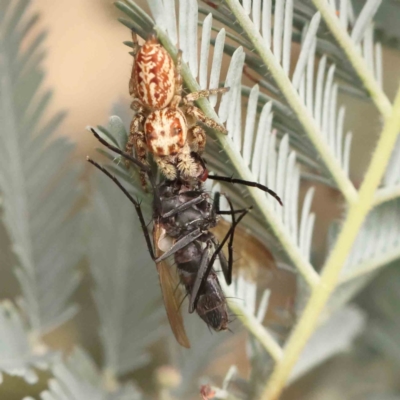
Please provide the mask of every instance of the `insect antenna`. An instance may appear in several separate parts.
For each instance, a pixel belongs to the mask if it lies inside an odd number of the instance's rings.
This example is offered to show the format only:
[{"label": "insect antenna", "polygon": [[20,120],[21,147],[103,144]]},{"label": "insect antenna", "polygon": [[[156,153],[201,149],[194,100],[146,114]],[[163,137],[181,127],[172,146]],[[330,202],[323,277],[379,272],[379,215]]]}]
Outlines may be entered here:
[{"label": "insect antenna", "polygon": [[99,164],[93,160],[89,157],[87,157],[87,161],[93,165],[102,172],[110,178],[121,190],[132,203],[134,206],[137,213],[146,242],[150,255],[153,260],[155,259],[152,243],[147,228],[141,208],[140,203],[133,198],[132,196],[116,177]]},{"label": "insect antenna", "polygon": [[266,186],[256,182],[248,181],[231,177],[227,177],[215,175],[209,175],[208,178],[209,179],[213,180],[226,182],[231,183],[235,183],[240,184],[251,187],[255,187],[269,194],[277,200],[282,207],[283,205],[282,201],[280,198],[274,191],[270,189]]}]

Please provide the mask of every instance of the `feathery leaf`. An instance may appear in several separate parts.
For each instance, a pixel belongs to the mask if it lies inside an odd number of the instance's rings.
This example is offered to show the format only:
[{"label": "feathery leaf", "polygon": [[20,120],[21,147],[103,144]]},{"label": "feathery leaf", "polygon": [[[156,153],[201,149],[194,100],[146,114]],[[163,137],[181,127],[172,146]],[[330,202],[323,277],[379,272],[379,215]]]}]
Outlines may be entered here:
[{"label": "feathery leaf", "polygon": [[48,140],[61,119],[61,114],[57,115],[45,125],[38,127],[50,97],[49,92],[39,97],[37,93],[42,81],[43,73],[38,65],[27,63],[20,74],[17,67],[27,54],[36,52],[39,45],[35,40],[19,55],[20,49],[13,46],[15,39],[18,44],[37,19],[25,21],[22,17],[29,2],[8,2],[5,12],[6,18],[2,22],[0,28],[0,150],[1,160],[0,187],[3,197],[4,221],[19,261],[18,267],[15,271],[21,286],[23,296],[21,303],[29,319],[30,327],[37,335],[41,335],[70,319],[76,313],[76,306],[69,305],[69,298],[79,283],[79,277],[74,268],[82,255],[79,233],[79,216],[72,210],[80,196],[78,181],[79,168],[66,166],[72,150],[71,144],[64,138]]}]

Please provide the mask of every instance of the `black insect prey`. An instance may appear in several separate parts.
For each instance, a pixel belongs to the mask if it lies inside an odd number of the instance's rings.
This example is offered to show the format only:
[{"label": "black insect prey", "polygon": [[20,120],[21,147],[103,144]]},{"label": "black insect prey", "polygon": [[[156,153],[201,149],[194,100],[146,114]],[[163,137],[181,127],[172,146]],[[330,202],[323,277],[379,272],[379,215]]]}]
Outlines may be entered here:
[{"label": "black insect prey", "polygon": [[[164,180],[156,184],[149,166],[142,163],[134,157],[105,141],[92,129],[94,136],[106,147],[130,161],[146,174],[153,190],[153,241],[150,237],[139,202],[133,198],[115,176],[90,158],[87,160],[105,174],[121,189],[133,204],[137,212],[150,255],[157,266],[165,307],[172,330],[178,342],[185,347],[190,347],[185,331],[179,308],[180,304],[175,295],[175,286],[169,266],[164,260],[173,255],[181,283],[184,285],[189,301],[189,313],[196,312],[214,331],[227,330],[229,321],[226,300],[213,265],[218,256],[226,282],[230,284],[232,280],[233,248],[234,229],[251,208],[234,210],[228,197],[229,211],[220,211],[219,206],[220,193],[216,193],[213,200],[204,190],[201,182],[187,182],[180,179]],[[220,214],[228,214],[232,216],[232,224],[221,244],[209,229],[216,227]],[[264,186],[254,183],[226,177],[211,176],[209,178],[258,187],[271,194],[281,202],[277,195]],[[221,248],[228,242],[229,258],[227,260]],[[197,157],[198,162],[204,163],[197,154],[193,153],[193,157]]]}]

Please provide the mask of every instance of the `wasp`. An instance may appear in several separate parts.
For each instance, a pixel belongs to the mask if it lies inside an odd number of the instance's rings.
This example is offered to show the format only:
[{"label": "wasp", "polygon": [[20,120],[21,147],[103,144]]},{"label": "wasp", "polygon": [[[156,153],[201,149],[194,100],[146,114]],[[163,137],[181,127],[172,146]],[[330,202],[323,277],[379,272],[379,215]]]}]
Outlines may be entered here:
[{"label": "wasp", "polygon": [[[213,330],[219,331],[228,329],[228,312],[225,298],[213,265],[218,257],[226,281],[229,285],[232,281],[233,243],[235,228],[251,208],[234,210],[229,198],[230,211],[223,211],[219,209],[220,194],[216,194],[213,200],[204,189],[200,181],[188,183],[187,181],[178,179],[171,180],[163,179],[160,183],[156,184],[150,167],[129,154],[110,144],[102,138],[92,129],[94,136],[106,147],[138,166],[141,172],[145,172],[153,190],[153,235],[151,239],[139,202],[135,200],[117,178],[96,162],[88,157],[88,161],[105,174],[121,189],[135,207],[150,255],[156,264],[164,303],[171,328],[178,342],[185,347],[190,347],[179,308],[179,302],[175,294],[175,286],[170,266],[166,262],[168,257],[173,256],[182,283],[189,298],[189,313],[196,312]],[[220,243],[210,230],[218,224],[219,216],[223,214],[232,215],[232,225]],[[273,194],[280,200],[276,194],[262,185],[237,179],[212,175],[213,179],[260,187]],[[228,260],[222,251],[223,246],[228,242],[229,255]],[[192,153],[194,158],[205,167],[204,162],[198,154]]]}]

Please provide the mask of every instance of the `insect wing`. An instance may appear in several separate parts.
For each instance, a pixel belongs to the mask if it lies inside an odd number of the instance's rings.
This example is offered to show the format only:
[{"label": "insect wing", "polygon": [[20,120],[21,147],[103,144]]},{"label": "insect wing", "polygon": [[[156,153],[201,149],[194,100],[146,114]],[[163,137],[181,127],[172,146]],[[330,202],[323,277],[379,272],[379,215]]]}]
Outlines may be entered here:
[{"label": "insect wing", "polygon": [[[177,293],[176,287],[177,283],[172,274],[170,266],[164,261],[162,261],[157,264],[157,269],[159,277],[162,293],[164,303],[170,326],[178,343],[184,347],[190,348],[190,343],[187,337],[183,322],[182,316],[180,312],[180,305],[176,295]],[[162,231],[162,229],[158,223],[154,223],[153,236],[156,252],[156,256],[157,258],[164,253],[159,249],[158,244]]]}]

